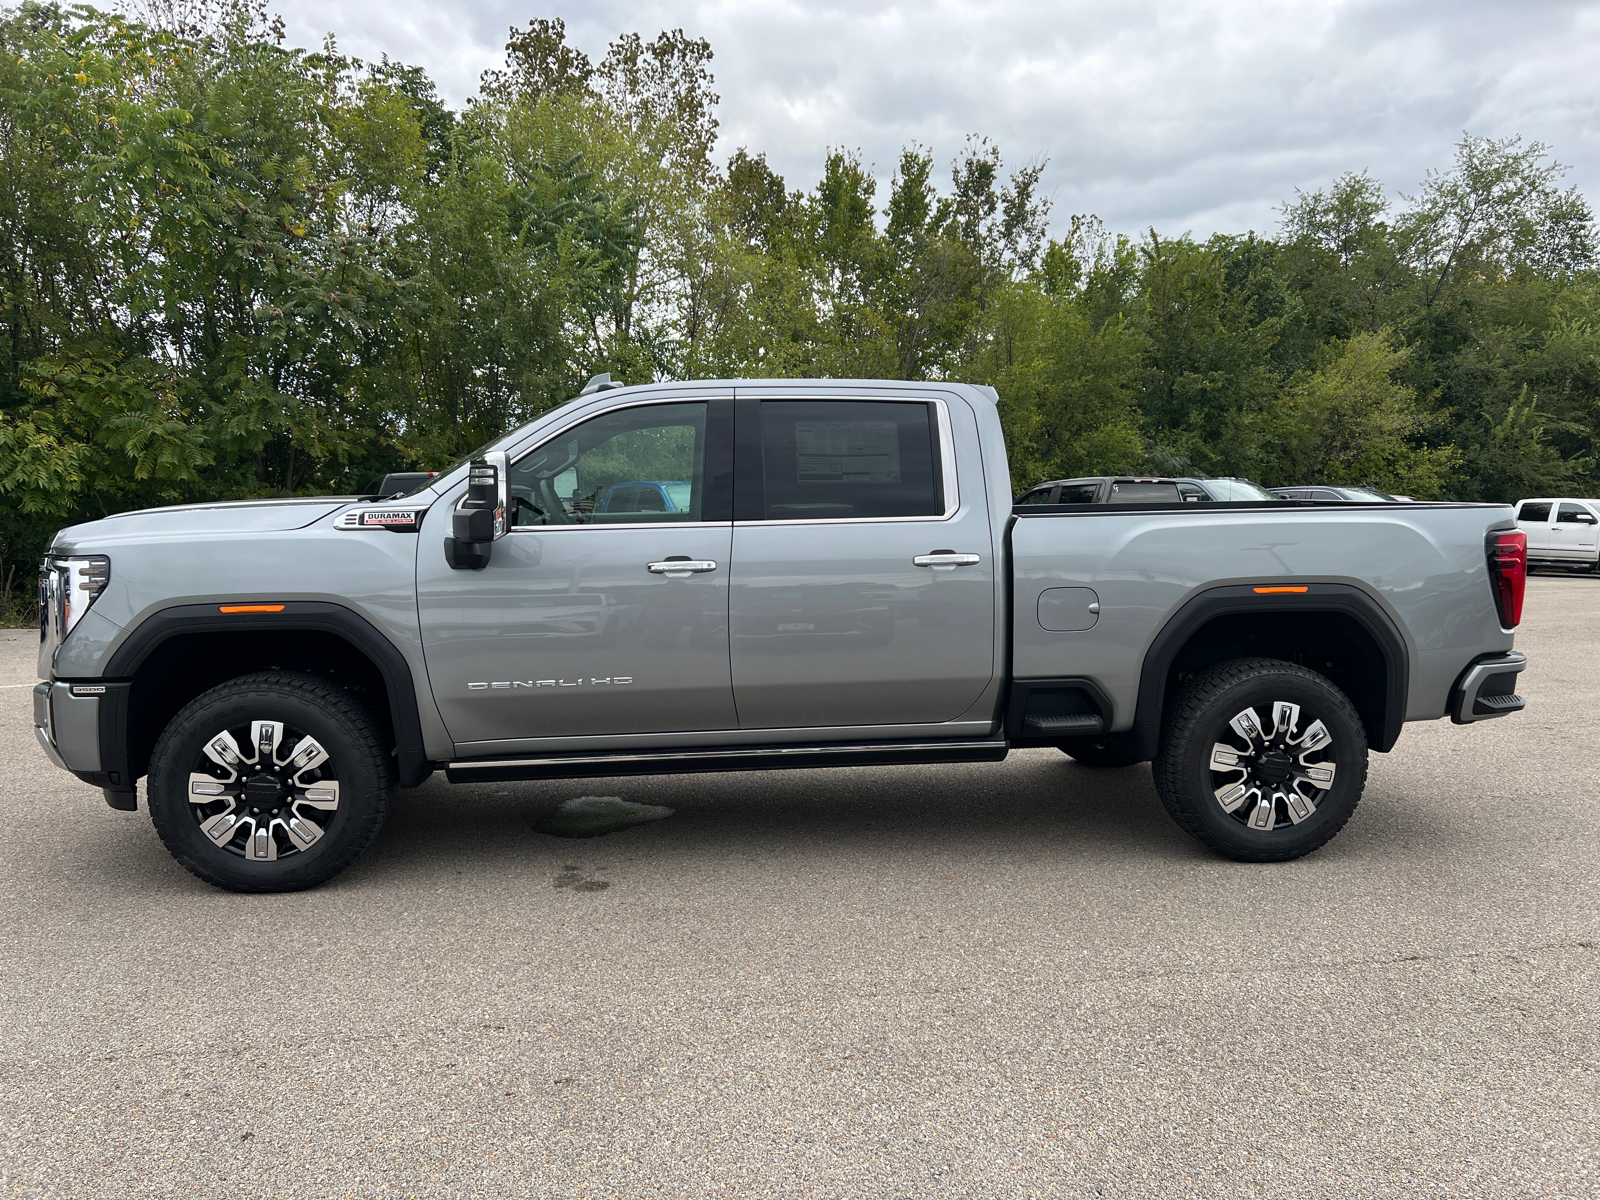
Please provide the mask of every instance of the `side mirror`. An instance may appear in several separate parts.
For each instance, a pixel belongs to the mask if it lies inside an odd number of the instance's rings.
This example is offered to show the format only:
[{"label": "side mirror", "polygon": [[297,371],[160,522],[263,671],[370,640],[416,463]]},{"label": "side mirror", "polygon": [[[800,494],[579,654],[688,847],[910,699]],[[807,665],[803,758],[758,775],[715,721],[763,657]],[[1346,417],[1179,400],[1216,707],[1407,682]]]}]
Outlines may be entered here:
[{"label": "side mirror", "polygon": [[491,543],[504,536],[509,529],[510,494],[508,457],[505,452],[491,451],[470,464],[468,490],[452,514],[452,536],[445,540],[445,556],[452,569],[481,570],[489,564]]}]

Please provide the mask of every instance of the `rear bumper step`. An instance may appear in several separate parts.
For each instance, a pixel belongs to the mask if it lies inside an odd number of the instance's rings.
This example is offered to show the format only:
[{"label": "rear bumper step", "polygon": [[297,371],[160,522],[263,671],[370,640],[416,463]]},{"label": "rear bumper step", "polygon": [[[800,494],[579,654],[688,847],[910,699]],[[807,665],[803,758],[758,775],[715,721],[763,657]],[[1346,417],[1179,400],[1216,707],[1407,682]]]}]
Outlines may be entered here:
[{"label": "rear bumper step", "polygon": [[1090,736],[1105,732],[1105,723],[1100,716],[1093,714],[1073,714],[1056,716],[1039,716],[1029,715],[1024,718],[1023,729],[1027,735],[1045,737]]},{"label": "rear bumper step", "polygon": [[1526,655],[1516,651],[1508,651],[1476,662],[1465,671],[1452,693],[1450,710],[1453,723],[1466,724],[1507,715],[1521,711],[1527,702],[1513,691],[1518,675],[1527,667]]},{"label": "rear bumper step", "polygon": [[812,746],[733,747],[723,749],[552,755],[524,758],[450,762],[445,773],[451,783],[807,768],[954,762],[993,762],[1005,759],[1009,744],[1001,740],[912,743],[876,743]]}]

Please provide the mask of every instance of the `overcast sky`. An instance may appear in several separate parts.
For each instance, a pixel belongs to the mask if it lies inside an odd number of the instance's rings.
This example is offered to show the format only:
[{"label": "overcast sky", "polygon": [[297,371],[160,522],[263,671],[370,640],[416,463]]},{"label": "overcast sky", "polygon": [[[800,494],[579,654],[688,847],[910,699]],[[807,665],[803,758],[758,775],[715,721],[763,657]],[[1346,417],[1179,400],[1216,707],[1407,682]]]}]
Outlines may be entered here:
[{"label": "overcast sky", "polygon": [[1594,203],[1600,200],[1600,2],[1453,0],[1098,0],[931,0],[917,4],[861,0],[685,0],[557,2],[534,8],[501,0],[290,0],[277,4],[296,44],[317,45],[332,30],[345,51],[369,59],[383,54],[425,67],[453,104],[474,93],[480,71],[499,62],[508,27],[536,16],[564,16],[571,41],[598,59],[616,33],[678,27],[712,42],[724,158],[740,145],[764,152],[793,188],[814,183],[827,146],[857,149],[886,181],[903,144],[919,142],[948,163],[970,132],[989,136],[1013,165],[1044,157],[1058,228],[1070,212],[1097,212],[1112,230],[1136,233],[1152,225],[1165,234],[1276,229],[1278,206],[1298,189],[1320,187],[1343,171],[1368,169],[1394,192],[1412,191],[1428,168],[1447,166],[1462,131],[1495,136],[1519,134],[1548,143]]}]

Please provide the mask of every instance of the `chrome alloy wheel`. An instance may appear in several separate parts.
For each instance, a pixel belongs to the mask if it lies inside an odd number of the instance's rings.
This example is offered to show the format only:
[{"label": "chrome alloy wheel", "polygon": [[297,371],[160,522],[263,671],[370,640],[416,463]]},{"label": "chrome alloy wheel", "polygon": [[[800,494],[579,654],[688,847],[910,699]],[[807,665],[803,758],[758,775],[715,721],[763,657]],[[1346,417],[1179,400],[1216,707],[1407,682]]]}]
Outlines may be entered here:
[{"label": "chrome alloy wheel", "polygon": [[272,861],[308,850],[322,838],[340,803],[339,787],[328,752],[313,737],[278,720],[253,720],[243,746],[237,735],[247,732],[244,726],[223,730],[209,738],[188,777],[187,798],[202,833],[217,846],[251,861]]},{"label": "chrome alloy wheel", "polygon": [[1316,718],[1303,726],[1301,706],[1279,700],[1272,705],[1272,727],[1264,727],[1254,706],[1237,713],[1228,723],[1228,728],[1242,746],[1220,741],[1213,745],[1209,762],[1216,801],[1222,809],[1253,831],[1271,831],[1282,823],[1297,824],[1311,817],[1334,784],[1337,766],[1332,759],[1333,738],[1322,720]]}]

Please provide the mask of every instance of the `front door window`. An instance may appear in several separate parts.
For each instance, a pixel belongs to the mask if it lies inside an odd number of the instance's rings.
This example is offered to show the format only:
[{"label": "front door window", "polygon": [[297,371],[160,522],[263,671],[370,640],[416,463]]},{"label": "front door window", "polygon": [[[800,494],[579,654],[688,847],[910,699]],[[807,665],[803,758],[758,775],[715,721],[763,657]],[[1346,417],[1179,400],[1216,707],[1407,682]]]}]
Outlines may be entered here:
[{"label": "front door window", "polygon": [[513,528],[701,521],[704,507],[704,471],[707,409],[704,403],[641,405],[600,416],[556,437],[512,466]]}]

